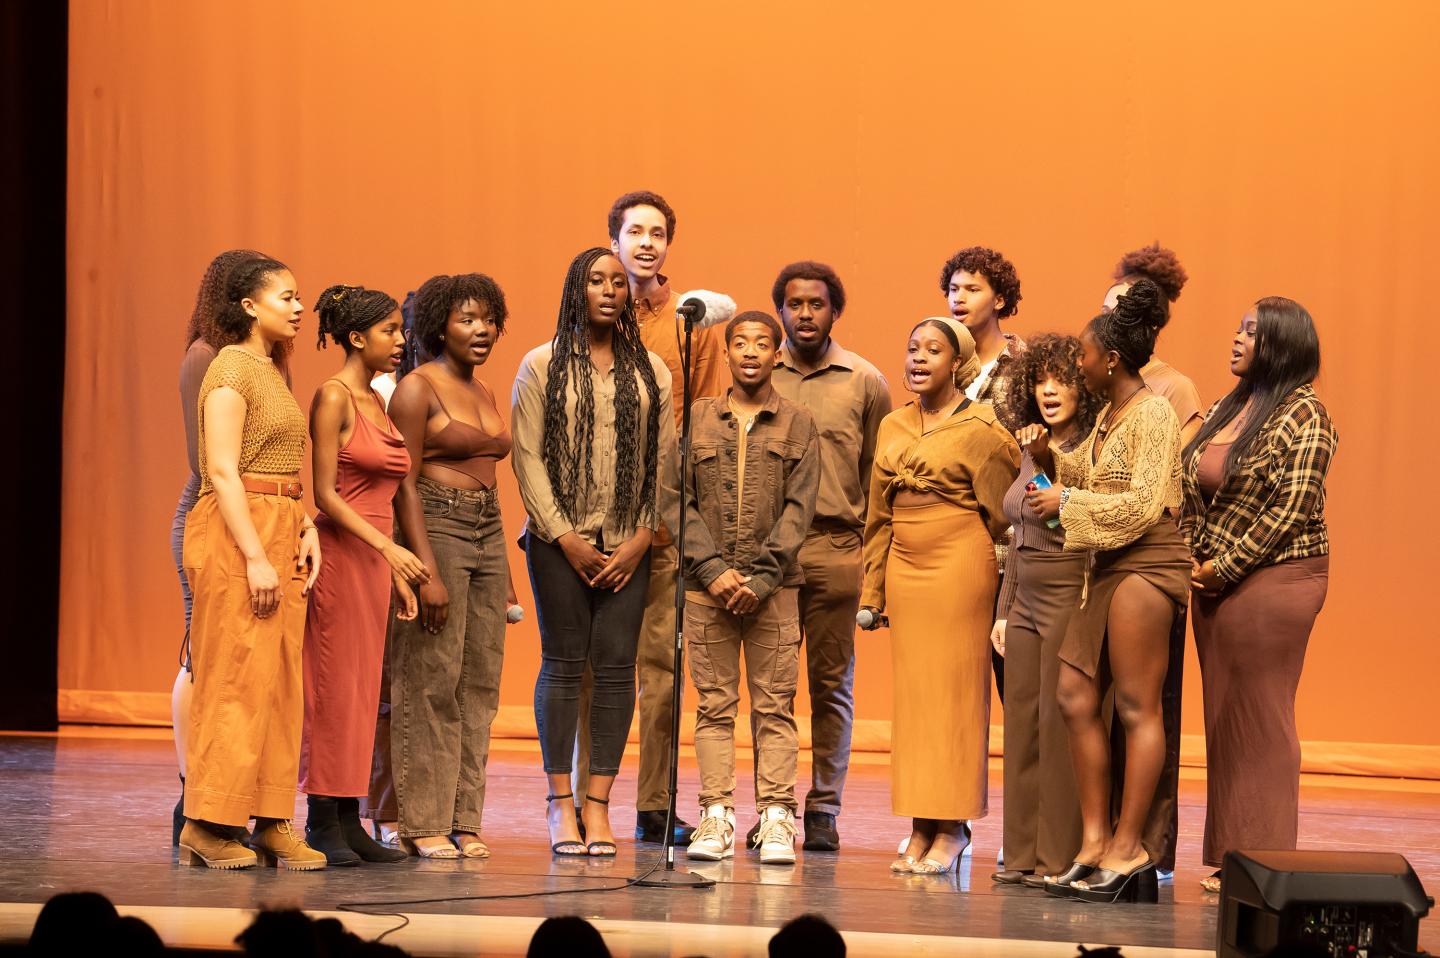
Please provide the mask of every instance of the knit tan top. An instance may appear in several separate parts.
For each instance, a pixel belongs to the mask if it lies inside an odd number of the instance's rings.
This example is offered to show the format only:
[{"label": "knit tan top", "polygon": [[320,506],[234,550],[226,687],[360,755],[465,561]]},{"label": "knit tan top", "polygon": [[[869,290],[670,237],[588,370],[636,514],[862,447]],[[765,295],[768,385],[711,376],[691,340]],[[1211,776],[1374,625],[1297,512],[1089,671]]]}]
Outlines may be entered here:
[{"label": "knit tan top", "polygon": [[216,388],[229,387],[241,395],[246,407],[238,467],[240,474],[285,475],[299,473],[302,464],[307,434],[306,419],[271,358],[257,355],[239,346],[228,346],[220,351],[207,370],[199,392],[198,465],[201,479],[200,496],[213,492],[207,463],[204,407],[209,394]]},{"label": "knit tan top", "polygon": [[1101,423],[1105,423],[1109,405],[1102,409],[1095,428],[1078,449],[1068,453],[1051,446],[1060,483],[1073,489],[1060,513],[1066,551],[1111,550],[1129,545],[1162,519],[1167,509],[1179,508],[1181,498],[1179,422],[1169,402],[1157,394],[1142,399],[1109,431],[1096,461],[1092,462],[1092,452]]}]

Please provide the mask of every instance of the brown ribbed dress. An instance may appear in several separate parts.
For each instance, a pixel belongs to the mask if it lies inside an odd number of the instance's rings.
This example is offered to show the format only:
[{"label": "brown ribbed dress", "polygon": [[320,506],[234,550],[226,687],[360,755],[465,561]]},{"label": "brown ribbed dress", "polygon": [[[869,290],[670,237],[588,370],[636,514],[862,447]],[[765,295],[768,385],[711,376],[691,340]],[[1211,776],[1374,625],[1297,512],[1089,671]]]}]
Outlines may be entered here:
[{"label": "brown ribbed dress", "polygon": [[[942,424],[924,433],[919,404],[913,401],[889,414],[880,425],[871,482],[864,551],[866,575],[861,605],[885,610],[889,615],[895,685],[892,737],[892,810],[899,816],[946,820],[973,819],[986,815],[990,672],[989,640],[997,581],[994,541],[1009,527],[1001,503],[1018,470],[1020,451],[989,405],[966,402]],[[896,509],[892,502],[901,489],[934,494],[945,501]]]}]

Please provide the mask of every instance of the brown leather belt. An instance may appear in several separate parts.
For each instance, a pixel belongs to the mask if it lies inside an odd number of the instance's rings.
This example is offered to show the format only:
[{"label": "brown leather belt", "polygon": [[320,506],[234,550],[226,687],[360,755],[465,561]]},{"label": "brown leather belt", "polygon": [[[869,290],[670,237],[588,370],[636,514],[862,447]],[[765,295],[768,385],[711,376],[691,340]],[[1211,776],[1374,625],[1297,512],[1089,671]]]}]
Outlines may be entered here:
[{"label": "brown leather belt", "polygon": [[303,485],[297,480],[287,481],[261,480],[242,475],[241,480],[243,486],[246,491],[267,495],[275,495],[288,497],[298,500],[302,498],[303,492]]}]

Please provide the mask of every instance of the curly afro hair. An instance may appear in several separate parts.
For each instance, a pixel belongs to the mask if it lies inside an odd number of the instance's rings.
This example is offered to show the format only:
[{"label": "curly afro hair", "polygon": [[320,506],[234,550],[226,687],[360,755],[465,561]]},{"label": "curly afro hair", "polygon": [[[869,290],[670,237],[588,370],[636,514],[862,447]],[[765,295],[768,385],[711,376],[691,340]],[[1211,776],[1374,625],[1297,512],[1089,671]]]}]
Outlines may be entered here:
[{"label": "curly afro hair", "polygon": [[1169,303],[1159,285],[1147,278],[1139,278],[1118,299],[1114,310],[1096,315],[1087,327],[1103,349],[1115,351],[1131,372],[1137,372],[1151,359],[1158,334],[1169,321]]},{"label": "curly afro hair", "polygon": [[1149,245],[1126,253],[1117,264],[1113,273],[1113,279],[1117,282],[1133,282],[1142,278],[1149,279],[1159,287],[1169,302],[1176,301],[1189,277],[1173,250],[1161,247],[1158,241]]},{"label": "curly afro hair", "polygon": [[1077,435],[1089,435],[1104,400],[1089,392],[1079,372],[1080,340],[1072,335],[1044,334],[1029,339],[1006,381],[1006,393],[1003,403],[997,404],[997,415],[1001,407],[1007,411],[1005,426],[1013,431],[1027,425],[1044,423],[1034,393],[1036,386],[1051,376],[1062,384],[1077,389],[1078,405],[1076,416]]},{"label": "curly afro hair", "polygon": [[772,287],[772,300],[777,311],[782,311],[787,284],[794,279],[821,281],[826,285],[832,311],[837,317],[844,313],[846,302],[846,294],[843,284],[833,268],[826,264],[813,261],[799,261],[786,266],[781,270]]},{"label": "curly afro hair", "polygon": [[641,190],[624,194],[613,203],[607,217],[607,226],[610,238],[617,241],[627,211],[633,207],[645,205],[652,206],[661,212],[666,222],[667,242],[673,242],[676,228],[676,216],[673,210],[663,197],[653,191]]},{"label": "curly afro hair", "polygon": [[1021,297],[1021,285],[1015,266],[999,252],[985,247],[974,246],[959,250],[946,261],[939,278],[939,286],[942,294],[948,294],[951,278],[958,270],[984,276],[994,291],[1003,301],[1003,307],[996,312],[999,318],[1006,318],[1016,314]]},{"label": "curly afro hair", "polygon": [[503,333],[508,312],[503,291],[491,277],[478,273],[468,273],[451,276],[443,274],[431,277],[415,293],[413,331],[421,346],[432,356],[437,357],[443,353],[445,332],[450,313],[471,299],[488,307],[498,333]]}]

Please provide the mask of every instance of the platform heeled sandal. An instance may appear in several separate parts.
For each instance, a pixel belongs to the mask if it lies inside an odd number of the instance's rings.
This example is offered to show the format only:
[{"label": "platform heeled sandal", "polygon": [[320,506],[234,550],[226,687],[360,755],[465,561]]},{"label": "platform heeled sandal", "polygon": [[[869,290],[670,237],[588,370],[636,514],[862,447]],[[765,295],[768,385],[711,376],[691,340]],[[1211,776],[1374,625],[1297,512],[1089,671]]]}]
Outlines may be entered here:
[{"label": "platform heeled sandal", "polygon": [[[593,841],[586,845],[586,854],[595,857],[615,857],[618,853],[618,848],[614,842],[604,841]],[[597,798],[587,794],[584,800],[604,806],[608,806],[610,800]]]},{"label": "platform heeled sandal", "polygon": [[1087,879],[1097,871],[1097,865],[1078,862],[1072,863],[1069,868],[1057,875],[1044,877],[1044,890],[1049,894],[1059,897],[1071,897],[1073,882]]},{"label": "platform heeled sandal", "polygon": [[1156,866],[1147,858],[1144,863],[1129,873],[1100,868],[1089,878],[1075,882],[1071,887],[1071,897],[1093,903],[1113,903],[1117,901],[1148,903],[1158,903],[1158,878]]},{"label": "platform heeled sandal", "polygon": [[[563,857],[589,857],[589,852],[586,845],[581,840],[562,840],[551,844],[552,855]],[[573,792],[564,794],[551,794],[546,797],[547,804],[564,799],[573,799]]]}]

